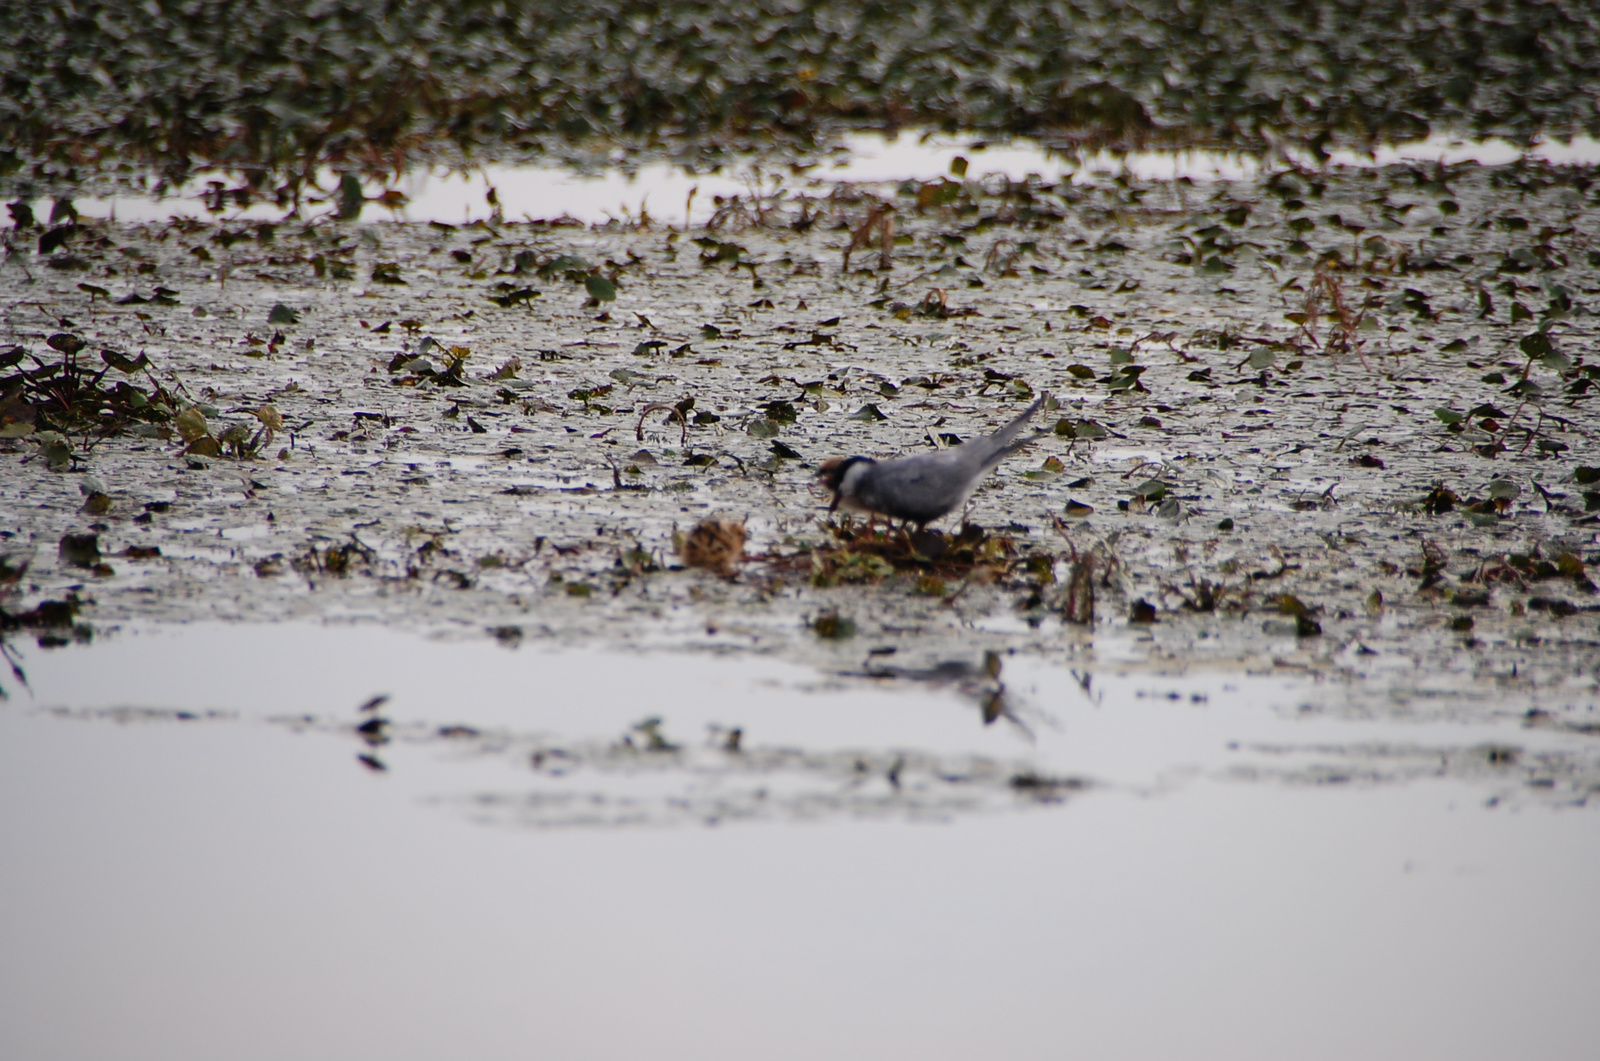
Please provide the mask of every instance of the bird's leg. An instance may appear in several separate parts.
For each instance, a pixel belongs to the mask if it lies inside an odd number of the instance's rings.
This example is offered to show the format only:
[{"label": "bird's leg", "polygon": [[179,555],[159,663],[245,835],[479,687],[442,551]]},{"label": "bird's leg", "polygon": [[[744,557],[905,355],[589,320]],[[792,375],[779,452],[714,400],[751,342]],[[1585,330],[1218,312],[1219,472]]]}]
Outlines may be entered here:
[{"label": "bird's leg", "polygon": [[904,520],[897,526],[891,525],[891,532],[898,534],[908,554],[912,551],[909,534],[910,520]]}]

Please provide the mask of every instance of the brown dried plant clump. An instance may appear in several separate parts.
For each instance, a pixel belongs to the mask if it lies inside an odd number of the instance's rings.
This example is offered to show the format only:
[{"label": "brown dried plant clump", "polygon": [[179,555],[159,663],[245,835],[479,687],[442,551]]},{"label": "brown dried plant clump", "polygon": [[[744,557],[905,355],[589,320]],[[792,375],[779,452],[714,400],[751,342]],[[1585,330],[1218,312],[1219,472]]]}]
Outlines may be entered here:
[{"label": "brown dried plant clump", "polygon": [[727,578],[733,577],[743,557],[747,533],[743,522],[709,518],[700,522],[682,539],[679,550],[682,559],[687,566],[705,569]]},{"label": "brown dried plant clump", "polygon": [[833,540],[811,550],[812,584],[823,587],[846,583],[877,582],[900,571],[923,575],[925,586],[941,585],[944,578],[999,578],[1007,574],[1019,560],[1019,545],[1014,538],[991,534],[974,524],[964,524],[956,534],[946,534],[936,530],[879,529],[873,524],[859,525],[848,518],[825,526]]}]

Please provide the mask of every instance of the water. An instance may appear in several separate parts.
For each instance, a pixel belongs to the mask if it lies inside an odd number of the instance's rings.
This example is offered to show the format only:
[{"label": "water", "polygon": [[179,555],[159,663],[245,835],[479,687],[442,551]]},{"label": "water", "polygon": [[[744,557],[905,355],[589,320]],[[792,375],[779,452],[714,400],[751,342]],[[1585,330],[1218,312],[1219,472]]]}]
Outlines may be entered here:
[{"label": "water", "polygon": [[[0,862],[9,900],[0,921],[0,1052],[10,1057],[267,1058],[313,1053],[355,1058],[944,1056],[981,1050],[1125,1057],[1346,1057],[1383,1049],[1403,1057],[1587,1056],[1599,1031],[1592,954],[1600,935],[1591,907],[1600,861],[1593,810],[1554,806],[1507,774],[1442,766],[1452,748],[1515,743],[1528,756],[1587,748],[1582,739],[1520,729],[1513,721],[1452,726],[1333,720],[1310,708],[1338,692],[1278,677],[1095,675],[1088,681],[1044,662],[1007,661],[1002,673],[1018,721],[982,725],[976,702],[956,685],[852,677],[759,659],[522,649],[366,628],[287,625],[124,630],[90,647],[25,654],[32,693],[0,707]],[[1086,783],[1044,805],[980,780],[972,805],[935,807],[918,763],[968,757]],[[767,772],[776,808],[710,823],[673,809],[748,784],[706,724],[743,727],[744,757],[795,749],[811,765]],[[565,783],[588,798],[641,800],[636,821],[582,824],[528,808]],[[384,691],[393,740],[370,748],[351,729],[363,700]],[[683,753],[616,752],[617,742],[648,714]],[[1433,780],[1387,771],[1402,746],[1434,754]],[[565,748],[580,765],[561,776],[532,764],[528,748]],[[1373,769],[1342,783],[1311,767],[1335,761]],[[872,763],[861,779],[831,772],[854,758]],[[909,764],[898,791],[883,768],[897,757]],[[477,736],[439,736],[443,725],[474,727]]]},{"label": "water", "polygon": [[[1204,182],[1254,179],[1265,166],[1258,156],[1202,150],[1133,152],[1122,156],[1100,151],[1071,159],[1030,140],[989,144],[972,136],[904,135],[889,139],[880,134],[858,133],[844,137],[838,150],[796,174],[785,167],[750,159],[714,173],[692,173],[666,162],[651,162],[627,171],[618,166],[586,175],[556,165],[496,164],[465,170],[414,168],[392,186],[406,197],[405,205],[392,210],[369,203],[365,217],[461,224],[494,216],[487,194],[493,188],[503,217],[513,221],[567,217],[589,224],[649,217],[668,225],[705,224],[717,213],[717,198],[773,193],[777,188],[823,196],[842,183],[889,185],[908,180],[928,181],[950,176],[953,161],[968,160],[967,178],[1003,175],[1015,181],[1034,173],[1049,181],[1084,181],[1123,173],[1140,180],[1175,180],[1182,177]],[[1466,140],[1437,134],[1426,139],[1383,147],[1367,155],[1343,149],[1330,153],[1331,165],[1358,167],[1419,162],[1507,164],[1523,157],[1558,164],[1600,163],[1600,142],[1588,137],[1544,143],[1525,153],[1506,140]],[[132,221],[161,221],[176,217],[217,218],[202,199],[209,181],[236,184],[221,173],[201,173],[167,197],[127,196],[78,198],[74,204],[84,216]],[[231,220],[278,220],[284,211],[263,203],[221,214]],[[1317,160],[1290,152],[1285,158],[1317,169]],[[337,175],[323,172],[320,183],[329,189],[337,184]],[[312,214],[332,213],[330,203],[309,205]],[[369,181],[367,193],[376,196],[385,188]]]}]

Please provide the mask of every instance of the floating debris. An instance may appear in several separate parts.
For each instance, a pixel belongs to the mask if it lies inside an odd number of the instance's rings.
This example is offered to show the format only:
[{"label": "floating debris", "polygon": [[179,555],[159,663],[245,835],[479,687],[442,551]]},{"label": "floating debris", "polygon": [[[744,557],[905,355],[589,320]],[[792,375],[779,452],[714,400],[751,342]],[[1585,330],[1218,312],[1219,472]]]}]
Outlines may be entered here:
[{"label": "floating debris", "polygon": [[680,549],[680,555],[687,566],[704,569],[729,579],[735,575],[743,558],[746,538],[746,529],[744,523],[721,519],[708,519],[700,522],[684,537]]}]

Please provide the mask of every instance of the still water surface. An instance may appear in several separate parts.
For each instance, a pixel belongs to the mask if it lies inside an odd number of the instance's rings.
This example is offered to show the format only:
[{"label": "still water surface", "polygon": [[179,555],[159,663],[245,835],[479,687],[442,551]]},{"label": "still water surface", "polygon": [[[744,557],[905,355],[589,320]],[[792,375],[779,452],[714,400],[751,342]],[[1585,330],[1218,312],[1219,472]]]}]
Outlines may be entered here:
[{"label": "still water surface", "polygon": [[[20,1058],[954,1057],[986,1052],[1125,1058],[1588,1057],[1600,1033],[1596,1007],[1600,822],[1592,809],[1512,799],[1474,778],[1313,784],[1281,769],[1298,758],[1263,746],[1538,744],[1514,725],[1339,721],[1315,708],[1335,693],[1275,677],[1094,675],[1088,685],[1042,661],[1007,660],[1003,674],[1017,720],[985,727],[960,683],[851,678],[760,659],[517,649],[366,628],[283,625],[125,630],[88,647],[25,654],[31,688],[0,707],[0,1056]],[[949,764],[966,757],[1086,783],[1045,804],[996,784],[964,803],[936,802],[918,756]],[[725,763],[782,746],[811,757],[772,763],[770,806],[708,824],[695,808],[750,809],[749,777]],[[638,811],[628,819],[565,817],[534,798],[569,783],[585,797]],[[683,752],[606,758],[647,714]],[[362,701],[383,691],[394,740],[370,749],[352,729]],[[561,776],[532,764],[527,747],[569,749],[577,765]],[[743,727],[740,756],[721,751],[711,724]],[[898,789],[881,768],[897,756],[909,765]],[[833,770],[855,758],[872,764],[862,779]],[[473,727],[474,738],[438,738],[446,725]]]},{"label": "still water surface", "polygon": [[[457,171],[417,167],[392,185],[407,198],[404,206],[391,211],[374,204],[364,209],[364,220],[392,219],[462,224],[494,216],[487,194],[492,188],[505,221],[567,217],[590,224],[637,220],[646,213],[656,222],[675,226],[707,224],[718,210],[717,197],[772,195],[782,188],[791,194],[828,195],[839,183],[881,184],[949,178],[954,160],[965,159],[968,180],[999,174],[1018,181],[1033,173],[1051,182],[1088,180],[1100,175],[1126,174],[1140,180],[1248,180],[1270,167],[1258,156],[1210,151],[1097,152],[1070,159],[1033,141],[989,142],[971,136],[905,135],[890,139],[880,134],[862,133],[845,136],[838,150],[796,171],[779,162],[746,159],[710,173],[691,173],[666,161],[580,173],[558,165],[497,164]],[[1524,157],[1556,164],[1600,163],[1600,142],[1582,136],[1567,143],[1550,141],[1526,153],[1504,140],[1469,140],[1437,135],[1422,140],[1383,147],[1368,155],[1346,150],[1332,152],[1327,162],[1338,167],[1475,161],[1485,165],[1504,165]],[[238,182],[217,173],[203,173],[165,198],[134,196],[78,198],[74,204],[84,216],[134,221],[161,221],[173,217],[216,218],[201,198],[209,181],[219,180],[230,187]],[[264,202],[246,209],[232,208],[219,215],[225,219],[279,220],[283,210]],[[307,204],[311,214],[332,213],[331,203]],[[337,184],[337,174],[323,173],[320,184],[331,189]],[[1322,164],[1309,156],[1293,160],[1314,169]],[[384,188],[369,181],[368,194],[377,196]]]}]

